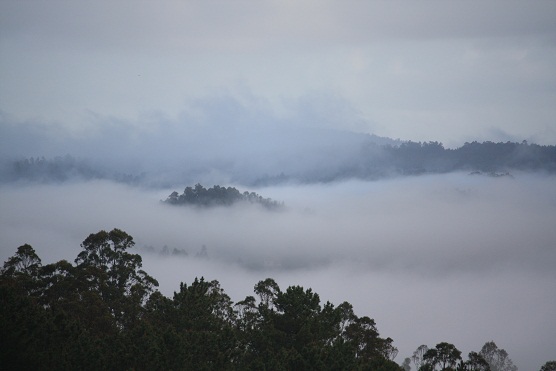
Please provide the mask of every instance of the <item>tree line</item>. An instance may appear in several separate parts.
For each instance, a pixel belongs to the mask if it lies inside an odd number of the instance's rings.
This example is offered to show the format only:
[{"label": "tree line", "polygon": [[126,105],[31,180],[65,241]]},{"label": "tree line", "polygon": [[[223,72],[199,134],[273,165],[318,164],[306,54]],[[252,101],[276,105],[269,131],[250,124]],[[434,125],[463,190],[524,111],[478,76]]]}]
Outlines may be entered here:
[{"label": "tree line", "polygon": [[[303,167],[295,171],[286,164],[280,169],[272,169],[277,173],[263,174],[250,174],[248,179],[239,174],[228,174],[237,182],[254,186],[277,184],[290,181],[308,183],[333,181],[352,178],[361,179],[379,179],[391,176],[429,174],[439,174],[457,171],[493,173],[500,172],[522,171],[556,173],[556,146],[532,144],[525,142],[468,142],[456,149],[444,148],[443,144],[435,141],[423,142],[415,142],[409,141],[392,144],[378,144],[370,140],[360,144],[360,148],[339,164],[331,165],[326,163],[317,169]],[[69,155],[48,159],[43,157],[12,160],[0,158],[0,182],[6,183],[20,181],[47,183],[54,183],[77,179],[87,180],[96,179],[104,179],[132,185],[150,185],[157,184],[165,187],[184,179],[184,175],[175,173],[163,173],[162,180],[156,180],[161,174],[159,168],[147,169],[139,174],[130,174],[124,169],[117,171],[108,170],[83,159],[76,159]]]},{"label": "tree line", "polygon": [[461,147],[454,149],[446,149],[440,142],[414,142],[408,141],[396,147],[388,146],[384,148],[393,168],[402,173],[442,173],[456,171],[506,172],[511,170],[556,172],[556,146],[544,146],[536,144],[530,144],[525,141],[520,143],[512,142],[467,142]]},{"label": "tree line", "polygon": [[61,183],[74,180],[109,180],[124,184],[137,185],[142,183],[145,179],[147,173],[134,174],[110,171],[85,159],[78,159],[68,154],[64,156],[57,156],[53,158],[37,157],[32,157],[14,160],[0,159],[0,182],[5,183],[23,181],[37,183]]},{"label": "tree line", "polygon": [[391,360],[396,352],[392,339],[381,337],[372,318],[356,316],[350,303],[345,302],[337,306],[321,302],[318,294],[300,286],[290,286],[284,292],[271,277],[259,282],[254,287],[254,295],[234,304],[216,280],[195,279],[190,285],[182,282],[171,299],[157,291],[158,281],[142,270],[142,256],[129,252],[134,244],[133,238],[123,231],[115,229],[89,235],[81,245],[82,249],[73,264],[65,260],[44,265],[31,245],[23,245],[5,262],[0,275],[0,328],[2,332],[0,347],[0,362],[2,369],[13,370],[29,369],[44,370],[104,369],[133,370],[279,370],[367,369],[399,370],[399,366]]},{"label": "tree line", "polygon": [[556,146],[550,145],[545,146],[536,144],[509,142],[466,142],[463,146],[454,149],[446,148],[439,142],[417,142],[407,141],[399,144],[381,145],[369,142],[362,146],[357,156],[346,162],[342,167],[308,177],[302,174],[292,175],[285,173],[277,177],[264,177],[259,180],[258,184],[269,184],[275,182],[296,180],[304,182],[326,182],[349,178],[366,179],[378,179],[394,176],[405,176],[429,174],[442,174],[459,171],[470,172],[480,172],[488,174],[507,173],[514,171],[556,173]]},{"label": "tree line", "polygon": [[[412,360],[417,370],[517,371],[507,353],[493,342],[487,342],[479,352],[471,352],[465,362],[454,345],[442,341],[433,348],[422,345],[400,365],[393,361],[398,352],[391,338],[381,336],[373,319],[355,314],[351,303],[344,302],[336,306],[330,302],[322,303],[317,292],[294,285],[283,291],[271,277],[260,281],[254,286],[254,294],[234,304],[216,280],[195,279],[191,284],[181,283],[171,299],[159,293],[157,280],[142,269],[142,257],[129,251],[134,247],[133,238],[121,229],[91,233],[83,242],[73,264],[65,260],[44,265],[32,246],[26,244],[18,247],[16,253],[5,262],[0,272],[0,365],[3,370],[93,370],[106,369],[129,370],[347,370],[408,371]],[[555,371],[556,361],[546,362],[541,371]]]}]

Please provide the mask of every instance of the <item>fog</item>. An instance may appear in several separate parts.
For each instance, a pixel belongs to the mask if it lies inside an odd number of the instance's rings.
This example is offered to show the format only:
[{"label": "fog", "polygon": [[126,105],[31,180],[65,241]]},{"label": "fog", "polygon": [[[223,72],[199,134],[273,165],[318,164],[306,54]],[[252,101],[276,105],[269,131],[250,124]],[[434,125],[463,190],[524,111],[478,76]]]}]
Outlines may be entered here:
[{"label": "fog", "polygon": [[[348,164],[362,158],[364,146],[369,143],[384,144],[400,143],[392,139],[335,128],[339,122],[357,122],[361,120],[350,104],[337,97],[316,95],[292,102],[287,112],[280,112],[270,107],[268,103],[247,93],[238,98],[226,93],[221,93],[188,100],[177,117],[168,117],[163,114],[146,114],[134,119],[118,119],[110,116],[92,115],[76,128],[71,129],[39,120],[20,121],[0,110],[0,161],[43,156],[49,159],[68,154],[105,173],[124,173],[143,177],[142,184],[156,187],[198,182],[218,184],[224,182],[251,184],[284,174],[296,178],[334,178]],[[318,110],[315,106],[328,108]]]},{"label": "fog", "polygon": [[392,337],[400,352],[396,360],[399,364],[421,344],[432,346],[443,340],[452,343],[466,355],[470,350],[478,351],[486,341],[494,340],[522,370],[534,370],[552,358],[556,341],[556,299],[554,295],[556,256],[556,177],[521,174],[498,178],[457,174],[395,178],[377,181],[349,181],[307,185],[290,184],[263,188],[236,187],[241,191],[248,190],[284,203],[284,209],[272,211],[252,205],[203,209],[161,203],[174,189],[151,190],[102,181],[72,182],[60,185],[5,185],[0,188],[0,257],[4,262],[22,244],[31,243],[45,264],[62,259],[73,261],[80,250],[80,244],[90,233],[120,227],[136,240],[135,251],[142,255],[145,270],[159,280],[159,290],[170,297],[182,281],[189,283],[196,277],[218,280],[235,302],[253,294],[253,286],[260,280],[272,276],[283,290],[293,284],[311,287],[324,301],[352,303],[357,314],[374,318],[382,337]]}]

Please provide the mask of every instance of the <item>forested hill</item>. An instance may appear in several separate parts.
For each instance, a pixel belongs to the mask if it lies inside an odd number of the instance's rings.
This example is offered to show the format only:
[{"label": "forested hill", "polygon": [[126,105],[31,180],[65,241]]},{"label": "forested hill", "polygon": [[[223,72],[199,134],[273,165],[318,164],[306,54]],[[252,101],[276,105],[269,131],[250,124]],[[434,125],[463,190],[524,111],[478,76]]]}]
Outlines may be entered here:
[{"label": "forested hill", "polygon": [[207,189],[198,183],[193,187],[188,186],[180,196],[177,191],[172,192],[164,202],[173,205],[186,205],[207,207],[214,206],[229,206],[241,202],[245,202],[253,204],[257,204],[269,209],[275,209],[284,205],[269,198],[264,198],[256,193],[246,191],[242,193],[237,189],[233,187],[223,187],[216,185]]},{"label": "forested hill", "polygon": [[399,176],[429,174],[440,174],[459,171],[467,172],[504,173],[515,171],[528,172],[538,172],[556,174],[556,146],[552,145],[545,146],[536,144],[508,142],[502,143],[486,142],[480,143],[476,142],[466,143],[461,147],[454,149],[448,149],[438,142],[413,142],[409,141],[396,145],[380,145],[370,142],[362,146],[356,156],[343,160],[340,166],[325,166],[315,169],[307,169],[302,173],[291,173],[283,172],[276,176],[261,177],[254,184],[259,185],[274,184],[287,181],[296,181],[305,183],[322,182],[329,182],[349,178],[374,180],[394,176]]},{"label": "forested hill", "polygon": [[435,142],[422,143],[406,142],[397,147],[384,147],[386,151],[386,160],[394,170],[404,173],[439,173],[462,170],[467,171],[502,172],[513,170],[532,171],[543,171],[556,173],[556,146],[543,146],[535,144],[529,144],[525,141],[521,143],[508,142],[502,143],[486,142],[480,143],[476,142],[466,143],[461,147],[454,149],[445,149],[441,143]]},{"label": "forested hill", "polygon": [[162,187],[172,187],[178,184],[202,181],[204,176],[216,172],[238,184],[262,186],[288,182],[315,183],[335,181],[345,179],[379,179],[392,176],[447,173],[453,171],[502,173],[514,171],[556,173],[556,146],[510,142],[472,142],[455,149],[448,149],[438,142],[407,142],[380,144],[369,140],[339,145],[328,151],[312,149],[299,150],[293,155],[286,151],[274,153],[272,157],[259,157],[255,152],[249,163],[233,157],[207,163],[202,160],[177,162],[172,166],[158,166],[142,167],[136,163],[133,170],[122,165],[104,164],[88,159],[76,159],[69,155],[51,158],[0,159],[0,183],[22,182],[45,183],[56,183],[75,180],[105,179],[135,185]]},{"label": "forested hill", "polygon": [[[471,351],[465,359],[455,345],[443,341],[432,347],[422,345],[399,365],[394,360],[398,353],[392,338],[380,336],[374,319],[367,316],[358,316],[350,303],[321,303],[319,295],[310,288],[293,285],[283,291],[272,278],[259,281],[254,287],[254,295],[234,304],[217,280],[195,279],[191,284],[181,283],[171,299],[157,291],[158,281],[142,269],[142,257],[130,251],[134,246],[134,239],[121,229],[91,233],[83,242],[73,264],[65,260],[44,265],[32,246],[24,244],[0,268],[0,369],[5,370],[291,370],[353,370],[408,371],[412,362],[419,371],[448,370],[481,370],[518,371],[506,352],[490,340],[477,352]],[[556,361],[545,363],[541,371],[555,370]]]}]

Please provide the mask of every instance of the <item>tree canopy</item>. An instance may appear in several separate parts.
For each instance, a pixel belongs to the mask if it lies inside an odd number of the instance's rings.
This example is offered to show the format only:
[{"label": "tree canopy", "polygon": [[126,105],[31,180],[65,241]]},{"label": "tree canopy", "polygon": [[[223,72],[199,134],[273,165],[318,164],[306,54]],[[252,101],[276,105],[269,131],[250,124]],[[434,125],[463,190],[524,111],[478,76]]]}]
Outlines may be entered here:
[{"label": "tree canopy", "polygon": [[164,202],[173,205],[189,205],[205,207],[214,206],[228,206],[240,202],[245,202],[260,205],[268,209],[274,209],[279,208],[282,204],[269,198],[264,198],[256,193],[246,191],[242,193],[234,187],[223,187],[216,185],[207,189],[200,184],[197,184],[193,187],[187,186],[182,194],[175,191],[170,194]]},{"label": "tree canopy", "polygon": [[329,302],[322,303],[318,294],[300,286],[291,286],[283,291],[271,277],[261,281],[254,286],[254,295],[234,304],[217,280],[208,281],[201,277],[188,284],[182,282],[172,298],[164,296],[156,288],[159,282],[142,270],[141,256],[131,252],[134,246],[133,238],[121,229],[90,234],[83,242],[74,264],[64,260],[44,265],[31,245],[23,245],[5,262],[0,274],[0,329],[3,335],[0,341],[0,363],[5,370],[44,369],[225,370],[351,370],[358,369],[381,370],[402,370],[393,360],[397,351],[391,339],[381,337],[372,318],[356,316],[350,303],[345,302],[337,306]]}]

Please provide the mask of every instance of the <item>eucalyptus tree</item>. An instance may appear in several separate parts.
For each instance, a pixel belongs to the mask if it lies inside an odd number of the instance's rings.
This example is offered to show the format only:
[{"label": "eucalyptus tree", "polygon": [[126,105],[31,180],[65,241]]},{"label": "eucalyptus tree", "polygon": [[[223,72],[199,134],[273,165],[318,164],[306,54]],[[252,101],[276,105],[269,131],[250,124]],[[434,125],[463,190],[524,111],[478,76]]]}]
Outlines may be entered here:
[{"label": "eucalyptus tree", "polygon": [[452,344],[445,342],[441,342],[436,345],[435,348],[428,349],[423,356],[423,365],[418,369],[423,370],[437,370],[435,369],[440,366],[440,370],[454,370],[458,363],[462,361],[461,352]]},{"label": "eucalyptus tree", "polygon": [[99,295],[103,302],[107,304],[119,327],[126,326],[140,317],[143,305],[159,283],[142,269],[142,257],[138,254],[133,254],[128,252],[135,244],[133,237],[119,229],[114,229],[109,232],[102,230],[94,234],[90,234],[81,245],[82,249],[75,260],[76,266],[83,278],[87,282],[89,290]]},{"label": "eucalyptus tree", "polygon": [[479,353],[486,361],[489,365],[492,371],[517,371],[517,368],[509,357],[507,352],[503,349],[498,348],[494,341],[490,341],[485,343]]}]

